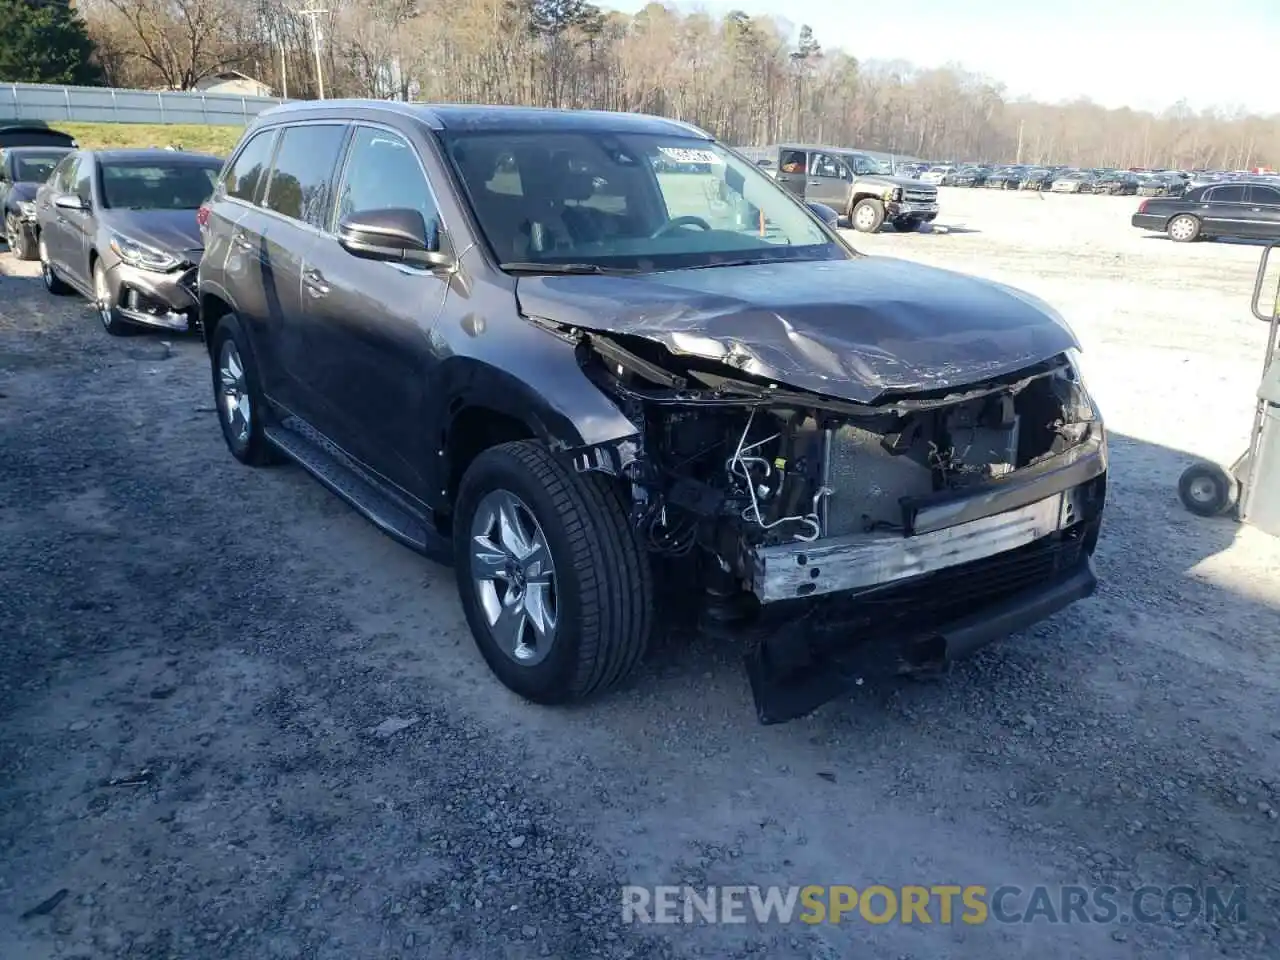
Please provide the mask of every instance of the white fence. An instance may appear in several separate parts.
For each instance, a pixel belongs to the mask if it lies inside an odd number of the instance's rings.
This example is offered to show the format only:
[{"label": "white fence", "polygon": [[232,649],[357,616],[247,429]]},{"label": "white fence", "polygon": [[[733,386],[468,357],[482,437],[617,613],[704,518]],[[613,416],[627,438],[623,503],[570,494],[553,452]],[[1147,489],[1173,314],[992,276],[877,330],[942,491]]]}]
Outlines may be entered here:
[{"label": "white fence", "polygon": [[285,101],[277,98],[244,96],[220,93],[182,92],[161,92],[129,89],[12,83],[0,85],[0,124],[20,120],[170,124],[245,125],[260,112]]}]

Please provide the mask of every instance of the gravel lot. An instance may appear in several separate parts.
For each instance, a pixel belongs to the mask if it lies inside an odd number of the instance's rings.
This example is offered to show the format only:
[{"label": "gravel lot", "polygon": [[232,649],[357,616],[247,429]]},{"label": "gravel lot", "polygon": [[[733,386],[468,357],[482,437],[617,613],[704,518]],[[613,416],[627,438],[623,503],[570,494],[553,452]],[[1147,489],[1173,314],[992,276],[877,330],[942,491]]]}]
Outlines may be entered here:
[{"label": "gravel lot", "polygon": [[[1180,245],[1130,229],[1131,198],[1057,197],[943,189],[939,230],[854,238],[859,248],[989,276],[1037,292],[1063,311],[1085,342],[1087,373],[1113,430],[1113,489],[1099,557],[1100,595],[964,664],[942,683],[862,687],[802,722],[760,728],[735,651],[709,643],[660,648],[631,687],[580,709],[546,710],[518,702],[491,678],[465,630],[450,574],[397,547],[295,468],[248,471],[225,452],[210,402],[206,357],[195,340],[109,339],[81,301],[46,296],[31,265],[0,258],[0,957],[360,958],[939,957],[1276,957],[1280,898],[1280,543],[1228,521],[1197,520],[1178,505],[1175,479],[1192,454],[1230,461],[1244,444],[1266,331],[1247,311],[1258,247],[1225,243]],[[769,926],[623,927],[618,883],[1070,884],[1247,886],[1247,923],[1213,928],[1203,923]],[[44,915],[20,917],[62,889],[68,894]],[[387,737],[372,732],[391,717],[413,722]]]}]

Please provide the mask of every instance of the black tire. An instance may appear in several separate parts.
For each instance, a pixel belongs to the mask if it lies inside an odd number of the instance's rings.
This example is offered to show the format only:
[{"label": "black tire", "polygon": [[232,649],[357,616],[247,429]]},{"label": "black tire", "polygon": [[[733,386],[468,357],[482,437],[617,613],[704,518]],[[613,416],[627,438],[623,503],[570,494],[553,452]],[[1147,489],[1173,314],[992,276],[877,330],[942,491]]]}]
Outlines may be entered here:
[{"label": "black tire", "polygon": [[885,220],[885,210],[882,202],[873,198],[864,198],[855,204],[849,214],[849,220],[852,227],[859,232],[870,233],[875,233],[879,231]]},{"label": "black tire", "polygon": [[917,231],[923,222],[922,218],[908,217],[902,217],[893,221],[893,225],[896,231],[905,233]]},{"label": "black tire", "polygon": [[[464,613],[483,658],[502,683],[520,696],[540,704],[558,704],[584,698],[622,682],[641,661],[649,642],[655,600],[651,564],[631,524],[619,487],[603,475],[576,473],[539,443],[519,440],[488,449],[475,458],[462,480],[453,519],[455,568]],[[548,651],[537,663],[521,664],[495,640],[472,576],[471,546],[473,522],[484,498],[497,490],[516,495],[542,530],[555,572],[556,633]]]},{"label": "black tire", "polygon": [[104,329],[110,335],[118,337],[130,335],[138,331],[131,323],[120,315],[116,307],[115,296],[107,284],[105,269],[100,258],[95,258],[92,271],[95,296],[94,306]]},{"label": "black tire", "polygon": [[[254,356],[248,339],[234,313],[221,317],[214,334],[210,351],[212,384],[216,411],[224,439],[232,455],[242,463],[252,466],[267,466],[282,462],[285,457],[266,439],[265,426],[266,407]],[[240,431],[232,421],[221,370],[228,342],[233,346],[241,374],[242,385],[249,402],[248,431]]]},{"label": "black tire", "polygon": [[1196,515],[1207,517],[1223,515],[1234,508],[1238,500],[1239,484],[1236,478],[1218,464],[1207,462],[1197,462],[1188,467],[1179,478],[1178,487],[1179,496],[1185,508]]},{"label": "black tire", "polygon": [[1176,242],[1193,242],[1199,238],[1202,226],[1199,219],[1191,215],[1182,214],[1172,218],[1166,226],[1166,231],[1170,239]]},{"label": "black tire", "polygon": [[43,240],[38,237],[37,242],[38,257],[41,264],[41,273],[43,282],[47,291],[52,294],[58,296],[68,295],[73,292],[72,288],[59,278],[54,267],[48,259],[47,247]]},{"label": "black tire", "polygon": [[5,219],[5,225],[6,241],[11,255],[20,260],[29,261],[35,258],[35,245],[32,240],[30,233],[22,224],[16,214],[8,213]]}]

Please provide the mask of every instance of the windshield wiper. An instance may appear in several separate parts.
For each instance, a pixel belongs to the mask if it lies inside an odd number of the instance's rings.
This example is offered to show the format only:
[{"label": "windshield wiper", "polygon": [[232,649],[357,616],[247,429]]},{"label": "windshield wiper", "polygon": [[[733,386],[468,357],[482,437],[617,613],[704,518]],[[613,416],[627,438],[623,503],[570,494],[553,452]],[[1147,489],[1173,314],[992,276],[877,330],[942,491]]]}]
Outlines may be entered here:
[{"label": "windshield wiper", "polygon": [[591,263],[568,263],[515,261],[500,263],[500,268],[507,272],[538,274],[593,274],[598,275],[621,274],[633,274],[641,271],[626,268],[608,267]]}]

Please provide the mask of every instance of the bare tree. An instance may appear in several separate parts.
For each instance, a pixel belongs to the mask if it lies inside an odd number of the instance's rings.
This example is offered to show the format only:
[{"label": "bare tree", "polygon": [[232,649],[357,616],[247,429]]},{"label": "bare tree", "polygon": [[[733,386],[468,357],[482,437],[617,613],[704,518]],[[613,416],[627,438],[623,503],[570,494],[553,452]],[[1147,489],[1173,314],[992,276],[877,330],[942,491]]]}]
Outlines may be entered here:
[{"label": "bare tree", "polygon": [[[860,62],[836,48],[824,49],[811,28],[735,11],[718,18],[651,3],[632,16],[602,11],[586,0],[328,0],[329,13],[321,22],[323,70],[331,95],[598,108],[659,113],[695,123],[734,144],[757,144],[792,137],[940,160],[1012,161],[1021,147],[1022,161],[1097,166],[1240,167],[1280,163],[1280,123],[1238,112],[1192,111],[1183,102],[1158,115],[1129,109],[1109,110],[1087,100],[1055,105],[1009,98],[1000,83],[954,65],[924,70],[905,62]],[[226,65],[252,70],[258,78],[297,97],[316,94],[309,35],[290,0],[82,0],[81,5],[111,82],[187,88]]]}]

